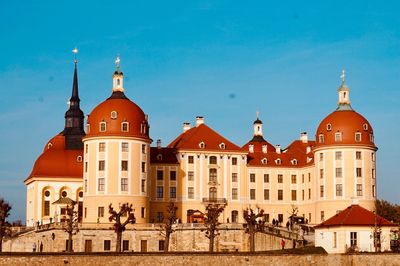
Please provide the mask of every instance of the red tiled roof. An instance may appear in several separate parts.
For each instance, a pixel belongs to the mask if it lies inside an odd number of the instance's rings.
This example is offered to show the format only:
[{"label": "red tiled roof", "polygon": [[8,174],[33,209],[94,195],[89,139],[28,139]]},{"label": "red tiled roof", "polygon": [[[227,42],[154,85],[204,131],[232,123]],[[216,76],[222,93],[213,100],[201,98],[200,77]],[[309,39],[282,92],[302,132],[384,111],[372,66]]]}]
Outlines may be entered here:
[{"label": "red tiled roof", "polygon": [[[171,148],[187,150],[195,150],[218,151],[228,151],[241,152],[241,148],[231,142],[225,138],[220,135],[212,129],[205,124],[201,124],[188,130],[180,135],[166,147]],[[203,150],[199,145],[202,141],[205,145],[205,147]],[[225,149],[221,148],[220,146],[221,142],[225,144]]]},{"label": "red tiled roof", "polygon": [[374,213],[358,205],[351,205],[344,210],[318,225],[314,228],[322,228],[338,226],[373,226],[376,224],[380,226],[397,226],[397,225]]},{"label": "red tiled roof", "polygon": [[77,157],[79,156],[83,157],[83,150],[65,150],[65,137],[60,133],[51,139],[45,146],[42,154],[37,159],[29,176],[25,181],[29,180],[30,178],[37,177],[58,177],[79,178],[83,178],[83,161],[78,162]]},{"label": "red tiled roof", "polygon": [[151,164],[177,164],[179,163],[176,156],[176,149],[172,148],[163,148],[151,147],[150,154],[150,158]]},{"label": "red tiled roof", "polygon": [[[311,151],[315,144],[315,141],[309,141],[306,143],[304,143],[300,140],[296,140],[291,143],[286,149],[282,149],[280,153],[276,153],[276,148],[261,137],[256,138],[258,139],[254,138],[243,146],[242,150],[248,153],[247,157],[248,165],[252,166],[285,167],[302,167],[313,163],[313,152]],[[267,144],[267,153],[262,152],[262,146]],[[254,149],[253,153],[249,153],[249,145],[253,145]],[[275,161],[278,159],[282,160],[280,164]],[[311,147],[309,153],[307,153],[307,147]],[[263,163],[263,159],[267,159],[267,164]],[[297,163],[294,163],[296,159]]]}]

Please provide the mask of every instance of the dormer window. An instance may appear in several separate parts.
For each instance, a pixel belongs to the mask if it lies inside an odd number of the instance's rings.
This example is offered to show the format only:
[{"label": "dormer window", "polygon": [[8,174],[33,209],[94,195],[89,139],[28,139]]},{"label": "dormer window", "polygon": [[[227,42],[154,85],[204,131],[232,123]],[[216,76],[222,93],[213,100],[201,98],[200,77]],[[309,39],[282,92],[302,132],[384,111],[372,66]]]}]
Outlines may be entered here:
[{"label": "dormer window", "polygon": [[52,143],[48,143],[47,148],[48,149],[49,149],[54,145]]},{"label": "dormer window", "polygon": [[370,141],[373,142],[374,142],[374,136],[371,132],[370,137]]},{"label": "dormer window", "polygon": [[267,164],[268,160],[265,158],[264,158],[261,160],[262,164],[265,164],[263,165]]},{"label": "dormer window", "polygon": [[116,119],[118,115],[116,111],[112,111],[111,114],[111,119]]},{"label": "dormer window", "polygon": [[255,145],[251,144],[249,146],[249,152],[252,153],[254,152],[254,146]]},{"label": "dormer window", "polygon": [[262,145],[262,151],[263,153],[267,153],[267,145]]},{"label": "dormer window", "polygon": [[129,123],[127,122],[122,122],[121,125],[121,131],[124,132],[129,132]]},{"label": "dormer window", "polygon": [[143,122],[141,125],[141,134],[146,134],[146,124]]},{"label": "dormer window", "polygon": [[86,134],[89,134],[90,132],[90,124],[87,124],[86,127]]},{"label": "dormer window", "polygon": [[281,159],[279,158],[275,160],[276,165],[281,165]]},{"label": "dormer window", "polygon": [[78,155],[80,156],[77,156],[77,162],[82,162],[82,156]]},{"label": "dormer window", "polygon": [[330,123],[326,125],[326,129],[327,131],[331,131],[332,129],[332,125]]},{"label": "dormer window", "polygon": [[342,133],[340,132],[336,132],[335,135],[335,142],[341,142],[342,140]]},{"label": "dormer window", "polygon": [[162,154],[158,154],[157,156],[157,160],[160,161],[162,161],[163,157]]},{"label": "dormer window", "polygon": [[297,159],[292,159],[291,161],[292,165],[297,165],[298,162]]},{"label": "dormer window", "polygon": [[220,149],[225,149],[226,147],[225,143],[220,143],[219,145]]},{"label": "dormer window", "polygon": [[366,123],[363,124],[363,128],[366,132],[368,129],[368,124]]},{"label": "dormer window", "polygon": [[199,145],[200,148],[203,149],[205,148],[205,143],[204,142],[200,142]]},{"label": "dormer window", "polygon": [[319,139],[318,137],[319,143],[324,143],[324,135],[323,134],[319,134]]},{"label": "dormer window", "polygon": [[106,122],[100,122],[100,132],[105,132],[106,130]]},{"label": "dormer window", "polygon": [[355,141],[357,142],[361,142],[362,138],[362,134],[360,132],[356,132],[355,135]]}]

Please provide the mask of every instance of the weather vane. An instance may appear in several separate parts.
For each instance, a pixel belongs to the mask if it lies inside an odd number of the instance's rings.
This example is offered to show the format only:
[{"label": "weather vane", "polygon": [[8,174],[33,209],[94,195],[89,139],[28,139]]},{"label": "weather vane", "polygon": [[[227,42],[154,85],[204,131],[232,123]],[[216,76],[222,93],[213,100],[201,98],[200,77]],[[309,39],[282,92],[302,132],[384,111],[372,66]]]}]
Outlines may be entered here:
[{"label": "weather vane", "polygon": [[341,74],[340,77],[342,81],[342,84],[346,83],[345,82],[345,70],[343,69]]},{"label": "weather vane", "polygon": [[121,56],[117,55],[115,62],[117,70],[121,69],[120,68],[120,57]]},{"label": "weather vane", "polygon": [[74,63],[77,63],[77,56],[78,50],[76,46],[72,51],[72,52],[74,55]]}]

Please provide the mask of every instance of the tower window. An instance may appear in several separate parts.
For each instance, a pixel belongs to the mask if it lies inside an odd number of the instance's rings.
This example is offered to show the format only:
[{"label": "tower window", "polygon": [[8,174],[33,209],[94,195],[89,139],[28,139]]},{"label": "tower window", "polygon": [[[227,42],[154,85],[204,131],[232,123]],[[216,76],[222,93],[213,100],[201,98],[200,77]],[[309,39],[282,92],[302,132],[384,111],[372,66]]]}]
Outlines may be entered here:
[{"label": "tower window", "polygon": [[86,133],[89,134],[90,132],[90,124],[87,124],[86,127]]},{"label": "tower window", "polygon": [[335,160],[342,160],[342,152],[340,151],[336,151],[335,154]]},{"label": "tower window", "polygon": [[127,122],[122,122],[121,125],[121,131],[124,132],[128,132],[129,130],[129,123]]},{"label": "tower window", "polygon": [[116,119],[117,117],[117,112],[116,111],[112,111],[111,114],[111,119]]},{"label": "tower window", "polygon": [[128,161],[126,160],[122,160],[121,163],[121,171],[128,171]]},{"label": "tower window", "polygon": [[368,124],[366,123],[363,124],[363,128],[366,132],[368,129]]},{"label": "tower window", "polygon": [[335,142],[341,142],[342,140],[342,133],[340,132],[336,132],[335,135]]},{"label": "tower window", "polygon": [[221,149],[225,149],[226,147],[225,143],[220,143],[219,146]]},{"label": "tower window", "polygon": [[361,151],[356,151],[356,158],[357,160],[361,160],[362,159],[362,155]]},{"label": "tower window", "polygon": [[322,134],[320,134],[318,140],[319,138],[319,143],[324,143],[324,135]]},{"label": "tower window", "polygon": [[105,132],[106,130],[106,122],[100,122],[100,132]]},{"label": "tower window", "polygon": [[330,123],[326,125],[326,127],[327,131],[331,131],[332,129],[332,125]]},{"label": "tower window", "polygon": [[121,144],[121,148],[122,152],[128,152],[129,148],[129,146],[127,142],[122,142]]},{"label": "tower window", "polygon": [[82,156],[77,156],[77,162],[82,162]]},{"label": "tower window", "polygon": [[99,145],[99,152],[105,152],[105,142],[100,142]]},{"label": "tower window", "polygon": [[355,141],[357,142],[361,142],[362,136],[363,135],[359,132],[356,132],[355,135]]}]

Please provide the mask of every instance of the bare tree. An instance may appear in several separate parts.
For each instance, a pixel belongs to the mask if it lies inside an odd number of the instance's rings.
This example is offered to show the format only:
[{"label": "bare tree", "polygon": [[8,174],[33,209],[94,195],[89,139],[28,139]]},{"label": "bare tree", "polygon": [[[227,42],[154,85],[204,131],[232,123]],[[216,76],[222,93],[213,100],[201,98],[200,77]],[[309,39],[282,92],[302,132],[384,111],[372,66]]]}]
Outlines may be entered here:
[{"label": "bare tree", "polygon": [[215,237],[219,235],[218,231],[218,227],[221,223],[217,222],[220,215],[223,211],[225,207],[225,205],[219,204],[208,204],[206,208],[205,219],[206,232],[205,234],[208,239],[209,237],[209,252],[213,252],[214,250],[214,243]]},{"label": "bare tree", "polygon": [[[120,208],[118,212],[113,209],[112,204],[109,205],[109,211],[110,215],[109,220],[110,222],[114,221],[114,231],[115,231],[117,235],[116,252],[121,252],[122,232],[126,230],[126,225],[129,224],[134,224],[136,221],[136,219],[133,212],[132,204],[126,203],[125,203],[120,206]],[[121,223],[121,217],[127,217],[125,221]]]},{"label": "bare tree", "polygon": [[72,200],[71,201],[67,206],[66,208],[67,218],[64,227],[64,231],[68,233],[68,239],[67,252],[73,252],[73,248],[72,239],[73,235],[76,235],[79,231],[79,227],[78,212],[75,210],[76,202]]},{"label": "bare tree", "polygon": [[249,207],[244,210],[243,211],[243,217],[246,222],[245,227],[245,232],[249,234],[250,240],[250,252],[254,252],[255,250],[255,236],[256,232],[261,232],[264,228],[265,223],[264,214],[264,210],[257,207],[257,211],[256,212],[251,208]]},{"label": "bare tree", "polygon": [[168,217],[164,218],[164,222],[161,226],[163,230],[163,234],[165,235],[165,243],[164,252],[168,252],[169,250],[169,246],[170,238],[171,234],[176,230],[173,228],[173,224],[175,224],[177,220],[177,215],[176,215],[178,207],[172,202],[170,202],[167,206],[167,216]]},{"label": "bare tree", "polygon": [[8,236],[11,234],[11,230],[10,229],[11,225],[6,221],[6,218],[10,215],[11,205],[2,198],[0,198],[0,252],[2,252],[2,246],[3,238]]},{"label": "bare tree", "polygon": [[293,204],[292,203],[291,208],[289,212],[291,225],[292,224],[294,223],[294,217],[298,215],[299,207]]}]

